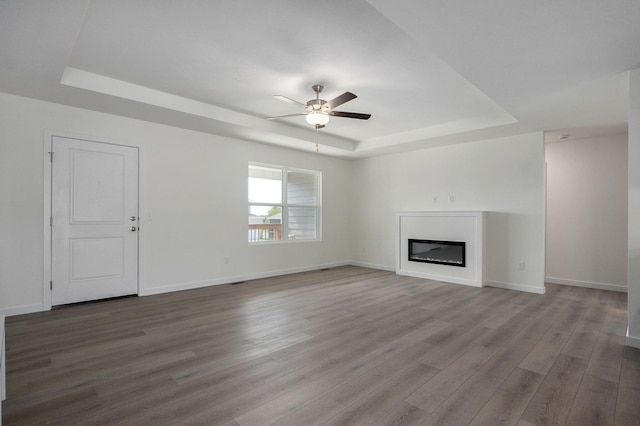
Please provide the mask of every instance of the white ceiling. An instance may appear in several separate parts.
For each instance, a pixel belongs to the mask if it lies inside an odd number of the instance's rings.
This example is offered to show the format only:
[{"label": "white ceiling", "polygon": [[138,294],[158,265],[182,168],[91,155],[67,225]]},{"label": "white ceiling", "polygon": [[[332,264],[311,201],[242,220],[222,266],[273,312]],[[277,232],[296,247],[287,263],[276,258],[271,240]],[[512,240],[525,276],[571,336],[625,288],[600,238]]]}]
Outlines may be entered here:
[{"label": "white ceiling", "polygon": [[[349,159],[534,131],[549,131],[550,136],[586,128],[598,133],[626,131],[628,102],[627,71],[640,66],[640,2],[628,0],[506,0],[489,2],[473,0],[426,1],[356,0],[218,0],[214,1],[126,0],[1,0],[0,5],[0,91],[217,134],[311,151],[319,140],[321,153]],[[272,97],[277,93],[304,103],[314,97],[311,85],[319,83],[326,87],[321,97],[328,100],[348,90],[359,96],[336,109],[373,114],[369,121],[333,117],[327,127],[317,132],[299,116],[270,122],[267,117],[304,111]]]}]

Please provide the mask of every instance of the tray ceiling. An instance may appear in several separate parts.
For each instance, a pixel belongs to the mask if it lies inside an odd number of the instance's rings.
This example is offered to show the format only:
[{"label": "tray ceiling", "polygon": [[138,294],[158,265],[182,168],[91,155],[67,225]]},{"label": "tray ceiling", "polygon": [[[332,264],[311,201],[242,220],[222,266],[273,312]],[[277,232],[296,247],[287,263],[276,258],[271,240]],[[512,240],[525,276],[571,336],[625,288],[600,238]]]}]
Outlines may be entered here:
[{"label": "tray ceiling", "polygon": [[[60,2],[11,0],[0,3],[0,91],[227,136],[311,151],[319,140],[323,154],[354,158],[528,132],[583,127],[626,129],[627,111],[627,71],[640,65],[640,5],[636,2],[583,0],[534,2],[518,0],[508,2],[336,1],[312,2],[291,1],[171,1],[79,0]],[[348,90],[359,96],[338,109],[373,114],[369,121],[334,118],[318,133],[299,116],[271,122],[266,117],[300,112],[295,106],[274,99],[275,93],[303,102],[314,97],[311,85],[324,84],[323,98],[330,99]]]}]

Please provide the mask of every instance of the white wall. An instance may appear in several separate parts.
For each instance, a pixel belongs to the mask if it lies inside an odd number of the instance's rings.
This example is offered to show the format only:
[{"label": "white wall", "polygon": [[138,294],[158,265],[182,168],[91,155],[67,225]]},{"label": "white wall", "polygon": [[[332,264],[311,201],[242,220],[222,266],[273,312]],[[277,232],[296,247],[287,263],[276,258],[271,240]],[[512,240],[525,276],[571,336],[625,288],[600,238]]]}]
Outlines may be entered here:
[{"label": "white wall", "polygon": [[[476,210],[488,211],[487,224],[487,282],[492,285],[540,293],[544,292],[544,151],[542,132],[359,160],[353,162],[352,175],[354,189],[351,204],[351,257],[355,263],[393,270],[395,266],[395,213],[399,211]],[[525,262],[525,270],[518,270],[519,262]],[[448,200],[453,195],[453,203]]]},{"label": "white wall", "polygon": [[[121,141],[141,148],[141,170],[140,291],[146,294],[343,264],[348,260],[348,211],[350,164],[344,160],[263,145],[14,96],[0,93],[0,313],[13,314],[40,310],[43,302],[44,181],[43,177],[44,161],[43,138],[46,129]],[[247,244],[247,161],[256,161],[323,171],[323,240],[319,242],[301,242],[252,246]],[[145,221],[146,213],[151,213],[152,221]],[[229,264],[223,264],[223,257],[229,257]]]},{"label": "white wall", "polygon": [[622,291],[627,291],[627,156],[628,136],[623,134],[554,142],[546,145],[545,153],[547,165],[547,195],[546,282]]},{"label": "white wall", "polygon": [[640,67],[630,72],[630,104],[629,113],[628,178],[628,306],[629,325],[627,339],[628,345],[640,348]]}]

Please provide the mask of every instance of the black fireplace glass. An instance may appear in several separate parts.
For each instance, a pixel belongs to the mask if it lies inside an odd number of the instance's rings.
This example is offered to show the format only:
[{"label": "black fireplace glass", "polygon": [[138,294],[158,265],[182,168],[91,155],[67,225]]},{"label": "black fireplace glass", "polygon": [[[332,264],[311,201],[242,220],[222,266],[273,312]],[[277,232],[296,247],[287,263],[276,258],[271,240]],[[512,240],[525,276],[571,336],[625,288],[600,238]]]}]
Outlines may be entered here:
[{"label": "black fireplace glass", "polygon": [[425,240],[427,239],[408,239],[408,260],[418,262],[438,264],[459,267],[466,267],[465,242],[457,241]]}]

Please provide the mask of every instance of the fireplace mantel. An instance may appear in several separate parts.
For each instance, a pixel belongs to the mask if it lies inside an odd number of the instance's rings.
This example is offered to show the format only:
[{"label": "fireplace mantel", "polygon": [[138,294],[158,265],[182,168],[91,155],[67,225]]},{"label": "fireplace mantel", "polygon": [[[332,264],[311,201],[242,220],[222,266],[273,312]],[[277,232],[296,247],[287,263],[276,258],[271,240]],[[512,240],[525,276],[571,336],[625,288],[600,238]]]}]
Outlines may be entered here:
[{"label": "fireplace mantel", "polygon": [[[480,287],[484,286],[484,275],[486,259],[484,251],[485,243],[485,219],[488,212],[480,211],[403,211],[396,214],[397,229],[396,234],[396,274]],[[448,265],[425,263],[409,261],[408,250],[408,239],[464,241],[466,245],[466,265],[462,268]]]}]

